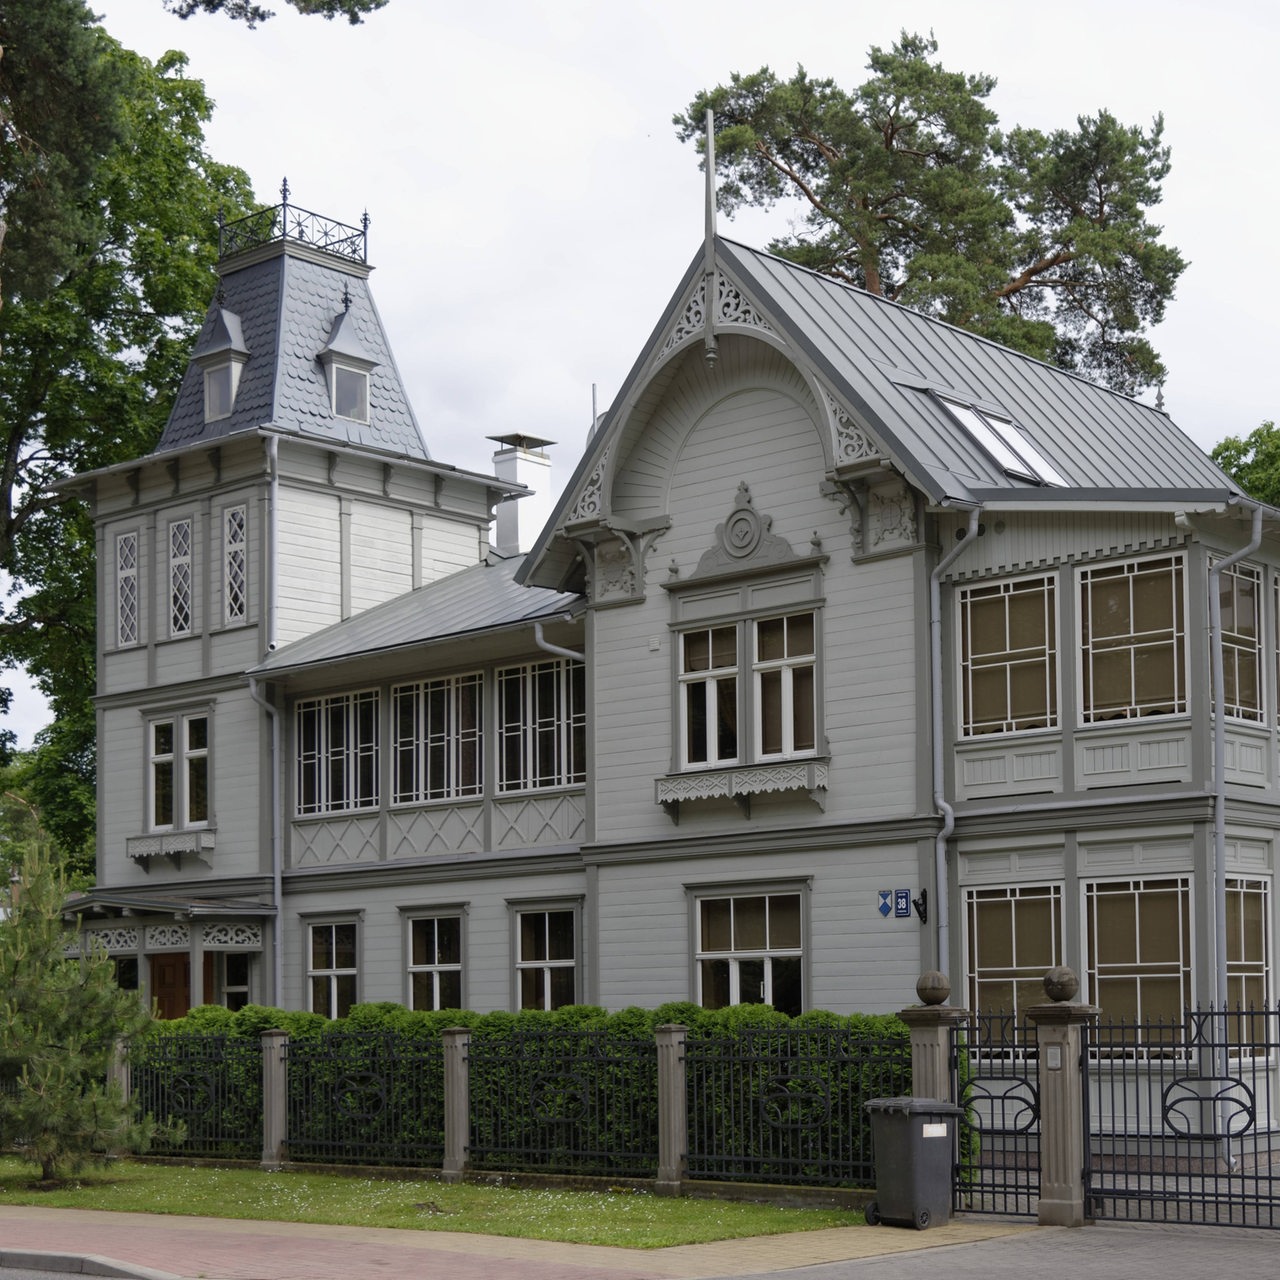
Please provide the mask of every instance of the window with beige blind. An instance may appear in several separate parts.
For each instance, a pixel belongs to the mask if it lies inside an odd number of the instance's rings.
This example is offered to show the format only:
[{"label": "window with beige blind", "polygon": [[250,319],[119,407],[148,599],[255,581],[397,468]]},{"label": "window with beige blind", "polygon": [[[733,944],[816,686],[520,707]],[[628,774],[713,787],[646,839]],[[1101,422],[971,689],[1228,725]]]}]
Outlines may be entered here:
[{"label": "window with beige blind", "polygon": [[981,1014],[1019,1017],[1028,1005],[1046,1002],[1043,979],[1047,970],[1062,963],[1062,888],[1056,884],[970,889],[965,894],[969,988],[969,1008]]},{"label": "window with beige blind", "polygon": [[1057,727],[1058,723],[1056,613],[1055,584],[1053,578],[1041,576],[964,588],[958,594],[961,662],[961,734],[972,736]]}]

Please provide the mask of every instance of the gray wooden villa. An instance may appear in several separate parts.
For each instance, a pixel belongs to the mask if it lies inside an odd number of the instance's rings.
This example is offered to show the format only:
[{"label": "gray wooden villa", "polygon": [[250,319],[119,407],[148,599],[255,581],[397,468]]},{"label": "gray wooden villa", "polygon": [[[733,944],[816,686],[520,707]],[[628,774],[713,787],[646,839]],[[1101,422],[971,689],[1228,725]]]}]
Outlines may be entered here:
[{"label": "gray wooden villa", "polygon": [[1043,971],[1066,962],[1109,1013],[1149,1016],[1273,995],[1280,591],[1279,513],[1250,502],[1159,410],[745,246],[712,235],[700,249],[553,507],[545,440],[501,434],[492,475],[437,462],[425,446],[369,290],[364,233],[282,206],[229,229],[214,300],[161,442],[149,456],[76,479],[96,518],[99,565],[99,811],[97,887],[70,904],[82,925],[167,1017],[203,1002],[276,1004],[341,1015],[354,1001],[396,1000],[419,1008],[767,1002],[785,1010],[888,1011],[910,1003],[922,969],[949,972],[956,1002],[993,1012],[1039,996]]}]

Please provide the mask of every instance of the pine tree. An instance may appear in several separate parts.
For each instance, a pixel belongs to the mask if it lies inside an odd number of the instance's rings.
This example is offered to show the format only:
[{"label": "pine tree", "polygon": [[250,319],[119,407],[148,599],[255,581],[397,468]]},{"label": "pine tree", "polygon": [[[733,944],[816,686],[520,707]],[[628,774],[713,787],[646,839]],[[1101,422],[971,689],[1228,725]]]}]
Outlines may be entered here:
[{"label": "pine tree", "polygon": [[99,948],[78,956],[74,950],[76,935],[63,921],[66,881],[41,839],[26,848],[12,886],[13,900],[0,928],[0,1138],[40,1169],[42,1180],[54,1181],[105,1160],[112,1150],[144,1150],[155,1126],[137,1119],[108,1071],[117,1040],[138,1033],[150,1019],[134,993],[118,988],[110,958]]}]

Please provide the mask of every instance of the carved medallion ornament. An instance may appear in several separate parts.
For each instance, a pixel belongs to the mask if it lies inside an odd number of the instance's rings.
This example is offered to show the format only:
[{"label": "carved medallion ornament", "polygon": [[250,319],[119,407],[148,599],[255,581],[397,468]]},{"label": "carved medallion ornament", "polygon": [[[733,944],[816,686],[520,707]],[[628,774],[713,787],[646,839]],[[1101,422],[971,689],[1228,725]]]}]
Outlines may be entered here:
[{"label": "carved medallion ornament", "polygon": [[716,544],[703,554],[694,573],[694,578],[736,571],[744,568],[785,563],[798,557],[787,539],[771,533],[772,517],[759,514],[754,507],[749,488],[745,482],[739,482],[734,507],[727,520],[716,527]]},{"label": "carved medallion ornament", "polygon": [[893,483],[871,489],[869,496],[869,536],[870,550],[916,544],[917,538],[917,524],[914,497],[904,482],[898,480]]}]

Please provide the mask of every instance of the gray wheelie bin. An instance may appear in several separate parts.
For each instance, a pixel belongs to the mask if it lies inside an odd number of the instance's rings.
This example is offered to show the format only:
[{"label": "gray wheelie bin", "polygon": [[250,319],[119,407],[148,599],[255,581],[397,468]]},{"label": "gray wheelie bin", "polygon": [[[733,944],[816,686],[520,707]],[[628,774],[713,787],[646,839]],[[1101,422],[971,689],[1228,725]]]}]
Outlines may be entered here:
[{"label": "gray wheelie bin", "polygon": [[895,1097],[872,1099],[864,1104],[870,1115],[875,1156],[877,1197],[865,1207],[866,1222],[873,1225],[882,1222],[919,1229],[949,1221],[952,1195],[952,1174],[958,1106],[940,1100]]}]

